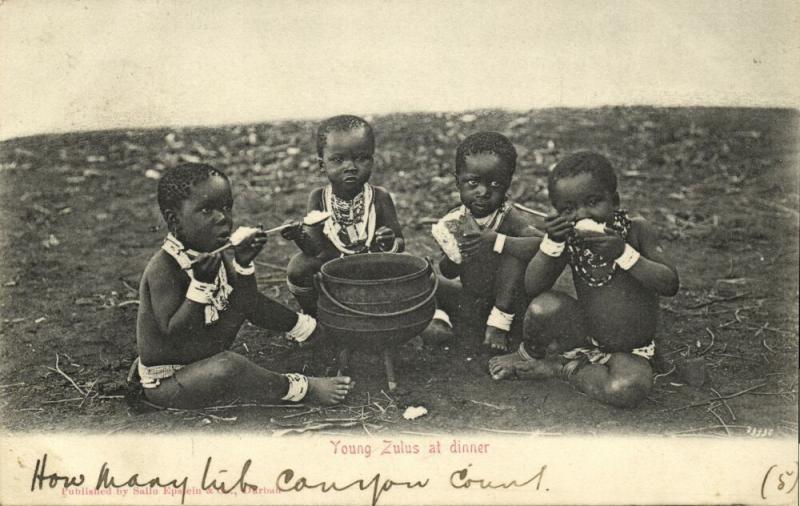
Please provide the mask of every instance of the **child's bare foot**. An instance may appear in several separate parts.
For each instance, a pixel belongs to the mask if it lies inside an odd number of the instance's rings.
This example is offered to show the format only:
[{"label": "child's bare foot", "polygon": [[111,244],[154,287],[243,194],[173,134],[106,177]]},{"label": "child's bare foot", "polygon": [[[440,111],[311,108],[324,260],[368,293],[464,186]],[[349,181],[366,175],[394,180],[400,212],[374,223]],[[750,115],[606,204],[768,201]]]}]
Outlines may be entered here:
[{"label": "child's bare foot", "polygon": [[489,352],[495,354],[500,353],[504,353],[508,351],[507,335],[507,331],[506,331],[490,325],[486,327],[485,334],[484,345],[488,348]]},{"label": "child's bare foot", "polygon": [[527,360],[516,351],[509,354],[492,357],[489,361],[489,371],[493,379],[497,380],[510,379],[516,378],[516,365]]},{"label": "child's bare foot", "polygon": [[542,379],[554,376],[556,369],[552,363],[544,359],[532,359],[524,358],[518,351],[508,354],[494,357],[489,360],[489,370],[493,379],[498,380],[518,378],[519,379]]},{"label": "child's bare foot", "polygon": [[335,377],[308,377],[309,389],[306,397],[311,403],[325,405],[332,405],[340,403],[344,400],[355,384],[348,376],[337,376]]},{"label": "child's bare foot", "polygon": [[436,318],[435,317],[420,335],[424,343],[430,345],[437,345],[445,343],[452,339],[453,335],[452,327],[443,320]]},{"label": "child's bare foot", "polygon": [[523,379],[544,379],[554,377],[560,368],[559,364],[546,359],[535,359],[531,360],[523,360],[522,363],[515,366],[515,371],[518,378]]}]

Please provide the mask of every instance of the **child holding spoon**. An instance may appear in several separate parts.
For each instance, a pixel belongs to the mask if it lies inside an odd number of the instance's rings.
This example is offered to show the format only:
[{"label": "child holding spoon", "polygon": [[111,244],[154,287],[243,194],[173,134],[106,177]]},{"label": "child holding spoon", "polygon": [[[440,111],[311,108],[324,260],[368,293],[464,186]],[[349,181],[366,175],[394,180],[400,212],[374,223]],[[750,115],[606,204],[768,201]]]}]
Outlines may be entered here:
[{"label": "child holding spoon", "polygon": [[[317,294],[313,285],[313,276],[326,261],[342,256],[372,252],[403,252],[405,245],[392,198],[386,189],[369,184],[374,162],[375,140],[371,124],[358,116],[342,115],[324,120],[318,128],[316,138],[319,164],[330,182],[327,186],[313,190],[309,196],[307,210],[312,223],[304,226],[298,223],[282,231],[283,237],[296,243],[300,250],[290,261],[287,270],[287,285],[305,314],[316,315]],[[321,223],[314,223],[313,218],[320,213],[329,213],[330,218]]]},{"label": "child holding spoon", "polygon": [[[280,232],[288,228],[297,226],[293,223],[287,223],[264,231],[262,224],[257,228],[253,227],[241,226],[236,229],[225,244],[212,251],[202,253],[196,257],[191,262],[192,264],[196,263],[206,257],[218,254],[232,247],[235,247],[247,239],[260,233],[260,232],[267,236],[273,233]],[[304,221],[304,225],[312,226],[320,223],[324,221],[329,217],[329,213],[313,213],[305,217]]]},{"label": "child holding spoon", "polygon": [[[280,374],[261,367],[242,356],[229,350],[245,320],[263,328],[287,332],[287,337],[300,342],[319,337],[321,331],[312,317],[296,313],[258,292],[253,261],[267,242],[267,233],[258,229],[245,230],[236,237],[231,236],[233,220],[233,198],[229,181],[223,173],[207,164],[183,164],[168,171],[159,181],[157,193],[159,206],[170,231],[163,245],[148,263],[140,284],[140,302],[137,321],[138,374],[146,399],[161,406],[188,409],[237,400],[255,402],[296,401],[306,400],[325,405],[342,402],[353,386],[350,378],[343,376],[321,378],[307,377],[301,374]],[[234,248],[233,259],[217,252],[222,246]]]}]

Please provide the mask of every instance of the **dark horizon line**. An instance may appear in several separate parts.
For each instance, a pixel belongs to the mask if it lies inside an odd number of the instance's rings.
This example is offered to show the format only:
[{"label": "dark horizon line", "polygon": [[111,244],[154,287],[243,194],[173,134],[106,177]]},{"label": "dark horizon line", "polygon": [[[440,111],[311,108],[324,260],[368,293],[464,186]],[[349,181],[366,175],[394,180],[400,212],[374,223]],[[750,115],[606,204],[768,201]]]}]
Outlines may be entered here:
[{"label": "dark horizon line", "polygon": [[[423,114],[438,114],[461,115],[475,113],[503,112],[508,113],[528,113],[536,111],[578,110],[631,109],[678,110],[704,109],[709,110],[727,110],[776,111],[793,112],[800,116],[800,107],[780,106],[713,105],[653,105],[639,104],[633,105],[618,104],[586,107],[564,106],[537,107],[525,109],[490,107],[460,110],[440,110],[436,111],[416,110],[376,113],[361,113],[362,116],[377,118]],[[35,133],[5,138],[0,138],[0,145],[14,141],[29,140],[39,137],[76,135],[81,134],[96,134],[120,132],[143,132],[163,130],[199,130],[225,128],[240,126],[245,127],[276,123],[319,121],[325,117],[297,117],[245,122],[172,125],[166,125],[119,127],[95,129],[83,129]]]}]

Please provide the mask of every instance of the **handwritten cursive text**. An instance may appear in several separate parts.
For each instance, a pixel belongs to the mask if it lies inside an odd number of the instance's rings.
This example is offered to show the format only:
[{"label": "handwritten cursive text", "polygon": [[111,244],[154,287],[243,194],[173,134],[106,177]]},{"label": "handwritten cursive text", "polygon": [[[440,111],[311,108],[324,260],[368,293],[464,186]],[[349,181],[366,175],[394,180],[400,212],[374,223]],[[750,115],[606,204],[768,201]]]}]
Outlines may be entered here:
[{"label": "handwritten cursive text", "polygon": [[285,469],[277,476],[276,487],[279,491],[288,492],[293,491],[298,492],[304,489],[318,489],[324,493],[344,491],[356,487],[362,491],[372,489],[372,506],[376,506],[382,494],[395,487],[405,487],[406,489],[423,488],[428,485],[429,479],[414,482],[406,481],[395,481],[391,479],[382,479],[380,473],[375,474],[372,478],[367,481],[363,478],[354,480],[343,486],[334,481],[329,482],[321,481],[314,483],[301,476],[295,479],[295,471],[291,469]]},{"label": "handwritten cursive text", "polygon": [[60,475],[56,473],[45,475],[45,470],[48,456],[45,452],[41,459],[37,459],[31,483],[31,491],[41,490],[45,482],[51,488],[55,488],[62,482],[63,488],[76,487],[83,485],[85,478],[83,474],[79,474],[78,476]]},{"label": "handwritten cursive text", "polygon": [[469,476],[470,468],[473,464],[469,464],[467,467],[453,472],[450,477],[450,484],[453,488],[460,489],[467,489],[474,485],[482,489],[507,489],[513,487],[523,487],[535,482],[536,491],[540,489],[542,481],[547,465],[542,465],[541,469],[537,473],[527,480],[520,482],[516,480],[494,482],[483,478],[473,478]]},{"label": "handwritten cursive text", "polygon": [[104,462],[101,467],[95,488],[98,490],[112,488],[139,488],[143,487],[169,489],[177,489],[181,490],[181,504],[184,504],[188,479],[188,476],[183,476],[180,480],[176,478],[166,481],[159,477],[155,477],[148,479],[140,478],[139,473],[134,473],[128,478],[121,481],[113,475],[111,473],[108,463]]}]

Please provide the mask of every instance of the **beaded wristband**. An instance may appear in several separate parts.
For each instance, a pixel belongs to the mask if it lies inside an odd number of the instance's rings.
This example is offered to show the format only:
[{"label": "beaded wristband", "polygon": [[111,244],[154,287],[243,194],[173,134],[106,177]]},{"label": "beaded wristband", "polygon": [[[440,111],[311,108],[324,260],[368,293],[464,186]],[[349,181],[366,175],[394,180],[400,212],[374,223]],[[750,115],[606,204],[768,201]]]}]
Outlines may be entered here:
[{"label": "beaded wristband", "polygon": [[238,263],[234,257],[233,262],[234,271],[243,276],[253,275],[255,272],[255,266],[252,260],[248,266],[243,266]]},{"label": "beaded wristband", "polygon": [[498,233],[493,247],[493,251],[499,254],[501,254],[504,248],[505,243],[507,236],[503,234]]},{"label": "beaded wristband", "polygon": [[632,268],[634,264],[638,261],[641,255],[637,250],[630,245],[626,244],[623,252],[616,260],[615,258],[615,263],[622,269],[627,271]]},{"label": "beaded wristband", "polygon": [[553,241],[546,234],[539,247],[539,251],[550,257],[557,258],[561,256],[565,248],[565,242],[559,242]]},{"label": "beaded wristband", "polygon": [[206,305],[212,304],[212,299],[214,291],[216,288],[215,284],[202,282],[192,278],[186,293],[186,298],[194,302]]}]

